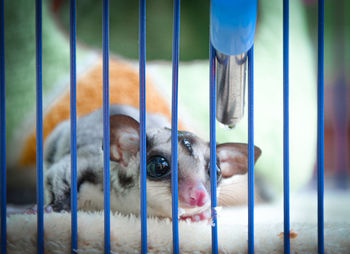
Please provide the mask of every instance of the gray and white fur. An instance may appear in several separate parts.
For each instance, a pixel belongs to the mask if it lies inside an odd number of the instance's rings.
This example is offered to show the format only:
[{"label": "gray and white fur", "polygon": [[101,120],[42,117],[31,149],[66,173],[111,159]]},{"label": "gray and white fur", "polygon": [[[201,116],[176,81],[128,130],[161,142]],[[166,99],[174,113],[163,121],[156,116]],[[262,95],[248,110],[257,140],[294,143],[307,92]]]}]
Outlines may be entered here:
[{"label": "gray and white fur", "polygon": [[[110,105],[110,190],[111,210],[126,214],[140,214],[140,184],[139,173],[140,169],[139,156],[139,111],[132,107],[121,105]],[[181,217],[199,220],[208,218],[207,211],[210,206],[209,151],[209,144],[190,132],[178,131],[178,160],[179,204]],[[89,211],[94,210],[103,210],[103,122],[102,109],[79,118],[77,122],[77,175],[78,209]],[[146,138],[147,146],[147,208],[148,216],[171,217],[171,139],[171,132],[168,121],[165,117],[155,114],[147,114]],[[58,126],[47,139],[45,146],[44,160],[45,174],[45,194],[46,204],[52,206],[54,211],[70,211],[70,178],[71,161],[70,150],[70,121],[65,121]],[[228,179],[236,175],[246,175],[247,169],[247,145],[236,143],[217,144],[217,164],[218,188],[223,179]],[[260,156],[261,152],[259,148],[255,147],[255,160]]]}]

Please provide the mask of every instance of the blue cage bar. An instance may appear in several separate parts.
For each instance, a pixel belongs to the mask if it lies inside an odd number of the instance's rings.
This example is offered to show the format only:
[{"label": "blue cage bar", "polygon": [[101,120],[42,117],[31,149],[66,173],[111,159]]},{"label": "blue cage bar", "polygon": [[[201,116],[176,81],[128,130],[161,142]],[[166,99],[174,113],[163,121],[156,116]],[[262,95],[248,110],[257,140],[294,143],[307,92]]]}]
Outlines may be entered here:
[{"label": "blue cage bar", "polygon": [[289,193],[290,189],[289,184],[289,0],[284,0],[283,3],[283,174],[284,212],[284,253],[289,254],[290,252],[290,239],[289,235],[290,231],[290,197]]},{"label": "blue cage bar", "polygon": [[77,231],[77,139],[76,135],[77,127],[77,105],[76,101],[77,97],[76,92],[76,0],[71,0],[70,3],[70,107],[71,141],[71,252],[75,253],[78,248]]},{"label": "blue cage bar", "polygon": [[147,203],[146,180],[147,176],[146,157],[146,92],[145,94],[146,86],[145,76],[146,52],[146,0],[140,0],[139,3],[139,75],[140,103],[139,107],[140,115],[140,170],[140,182],[141,218],[141,253],[147,253]]},{"label": "blue cage bar", "polygon": [[42,0],[36,0],[36,20],[35,18],[36,26],[36,148],[37,182],[37,246],[39,254],[44,254],[44,216],[43,192],[44,188],[43,187],[43,120],[42,81]]},{"label": "blue cage bar", "polygon": [[109,106],[109,0],[103,0],[103,118],[104,126],[103,130],[104,166],[104,249],[106,254],[110,254],[110,162],[109,164],[110,156],[110,139]]},{"label": "blue cage bar", "polygon": [[255,162],[254,155],[254,44],[248,52],[248,254],[254,254],[254,160]]},{"label": "blue cage bar", "polygon": [[172,174],[171,178],[172,200],[172,217],[173,239],[173,253],[179,253],[179,243],[178,220],[178,172],[177,161],[178,139],[178,131],[177,133],[178,125],[178,75],[179,53],[179,48],[180,14],[180,0],[174,0],[174,4],[173,6],[174,10],[173,15],[173,51],[172,86],[172,108],[171,125],[172,129],[171,134],[171,162]]},{"label": "blue cage bar", "polygon": [[317,79],[318,87],[317,91],[318,95],[317,98],[318,102],[317,119],[317,137],[318,141],[317,144],[317,158],[318,192],[318,254],[324,254],[324,0],[319,0],[318,3],[318,81]]},{"label": "blue cage bar", "polygon": [[209,66],[210,64],[209,73],[209,77],[210,85],[209,83],[210,105],[210,165],[210,175],[211,197],[211,209],[212,225],[211,229],[212,241],[212,253],[218,253],[218,243],[217,220],[217,209],[216,211],[217,206],[216,189],[217,185],[216,166],[216,100],[216,67],[215,50],[212,44],[210,42],[209,47]]}]

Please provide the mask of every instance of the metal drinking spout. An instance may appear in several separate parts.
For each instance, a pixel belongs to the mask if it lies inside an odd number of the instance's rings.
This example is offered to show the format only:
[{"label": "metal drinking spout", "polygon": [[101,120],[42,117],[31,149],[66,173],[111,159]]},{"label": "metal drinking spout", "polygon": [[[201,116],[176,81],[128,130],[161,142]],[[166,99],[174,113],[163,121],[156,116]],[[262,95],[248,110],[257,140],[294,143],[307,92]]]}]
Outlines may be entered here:
[{"label": "metal drinking spout", "polygon": [[245,91],[247,76],[247,54],[235,55],[231,56],[220,53],[216,50],[216,62],[217,68],[216,85],[216,117],[218,121],[233,128],[242,118],[244,114],[245,96]]},{"label": "metal drinking spout", "polygon": [[252,46],[254,41],[257,13],[258,0],[212,0],[210,11],[211,18],[210,25],[210,37],[211,43],[215,49],[216,55],[216,64],[217,68],[216,83],[216,119],[225,125],[233,127],[242,119],[244,111],[245,87],[247,78],[247,53]]}]

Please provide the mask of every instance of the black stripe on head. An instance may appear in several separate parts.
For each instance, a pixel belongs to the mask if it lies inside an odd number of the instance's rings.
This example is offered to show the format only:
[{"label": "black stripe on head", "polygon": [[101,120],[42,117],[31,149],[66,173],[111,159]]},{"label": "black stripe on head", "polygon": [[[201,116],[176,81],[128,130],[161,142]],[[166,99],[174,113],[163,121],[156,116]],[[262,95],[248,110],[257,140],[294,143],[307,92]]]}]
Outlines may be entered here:
[{"label": "black stripe on head", "polygon": [[[183,146],[184,150],[187,151],[190,156],[194,156],[192,145],[195,143],[195,138],[193,134],[189,132],[185,131],[178,131],[178,139],[179,143]],[[171,129],[166,127],[165,128],[165,129],[171,131]],[[171,136],[170,135],[169,141],[171,140]]]},{"label": "black stripe on head", "polygon": [[185,151],[187,151],[190,156],[192,156],[194,155],[192,146],[195,142],[194,137],[193,139],[193,134],[189,132],[183,131],[179,131],[178,134],[179,140],[181,145],[183,146]]},{"label": "black stripe on head", "polygon": [[183,146],[190,156],[191,156],[195,155],[193,153],[192,145],[189,139],[185,138],[183,138],[181,142],[182,146]]}]

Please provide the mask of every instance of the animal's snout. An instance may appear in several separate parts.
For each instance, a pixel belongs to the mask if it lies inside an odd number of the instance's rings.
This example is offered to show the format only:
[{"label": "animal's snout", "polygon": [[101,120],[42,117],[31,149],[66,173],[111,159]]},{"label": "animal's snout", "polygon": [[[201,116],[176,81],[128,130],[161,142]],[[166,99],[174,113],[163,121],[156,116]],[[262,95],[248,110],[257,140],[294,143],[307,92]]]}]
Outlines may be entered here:
[{"label": "animal's snout", "polygon": [[205,187],[202,183],[189,183],[186,185],[181,187],[183,187],[180,191],[180,197],[183,203],[191,207],[199,207],[203,206],[207,203],[209,199],[209,195]]},{"label": "animal's snout", "polygon": [[207,193],[206,191],[201,189],[197,189],[191,197],[190,201],[190,205],[193,206],[202,206],[206,203],[208,199],[207,197]]}]

